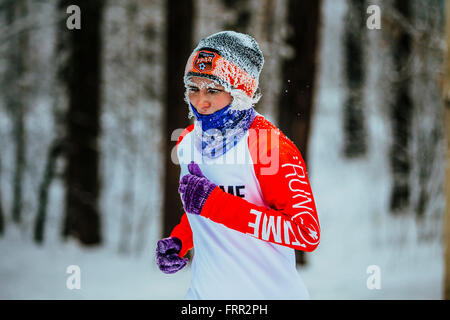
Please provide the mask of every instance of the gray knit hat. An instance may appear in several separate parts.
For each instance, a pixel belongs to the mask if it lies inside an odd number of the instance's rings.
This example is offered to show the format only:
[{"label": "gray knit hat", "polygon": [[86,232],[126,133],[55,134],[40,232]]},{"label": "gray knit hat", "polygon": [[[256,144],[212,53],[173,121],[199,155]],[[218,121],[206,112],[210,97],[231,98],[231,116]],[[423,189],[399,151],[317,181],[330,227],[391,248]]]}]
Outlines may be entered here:
[{"label": "gray knit hat", "polygon": [[[264,64],[264,58],[258,44],[254,38],[249,35],[232,31],[223,31],[209,36],[201,40],[190,56],[186,66],[184,80],[186,87],[191,77],[204,77],[214,81],[220,84],[235,97],[239,95],[238,90],[245,95],[253,102],[259,94],[256,94],[259,84],[259,76]],[[244,107],[238,107],[239,109],[251,107],[252,103],[248,106]]]}]

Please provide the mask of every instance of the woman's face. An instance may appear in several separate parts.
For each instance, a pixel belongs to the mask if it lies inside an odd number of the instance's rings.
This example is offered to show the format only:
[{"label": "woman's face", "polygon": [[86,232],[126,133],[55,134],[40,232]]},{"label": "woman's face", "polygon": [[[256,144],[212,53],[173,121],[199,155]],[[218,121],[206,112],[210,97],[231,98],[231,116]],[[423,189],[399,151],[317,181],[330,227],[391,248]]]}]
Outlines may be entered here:
[{"label": "woman's face", "polygon": [[222,109],[231,103],[232,97],[230,93],[225,91],[223,86],[220,85],[211,80],[201,77],[192,77],[187,87],[189,99],[192,105],[196,108],[197,112],[204,115],[208,115]]}]

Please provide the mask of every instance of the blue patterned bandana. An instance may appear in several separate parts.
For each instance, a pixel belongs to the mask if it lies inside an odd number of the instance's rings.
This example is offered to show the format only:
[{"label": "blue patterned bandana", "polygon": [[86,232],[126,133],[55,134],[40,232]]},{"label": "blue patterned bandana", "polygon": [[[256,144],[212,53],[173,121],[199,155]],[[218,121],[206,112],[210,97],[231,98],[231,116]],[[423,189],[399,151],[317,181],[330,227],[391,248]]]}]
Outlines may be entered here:
[{"label": "blue patterned bandana", "polygon": [[236,110],[230,109],[230,105],[209,115],[203,115],[198,113],[194,106],[191,103],[190,106],[196,118],[196,123],[194,127],[196,148],[200,151],[202,155],[211,158],[215,158],[224,154],[235,146],[245,134],[251,125],[256,116],[256,112],[253,107],[246,110]]}]

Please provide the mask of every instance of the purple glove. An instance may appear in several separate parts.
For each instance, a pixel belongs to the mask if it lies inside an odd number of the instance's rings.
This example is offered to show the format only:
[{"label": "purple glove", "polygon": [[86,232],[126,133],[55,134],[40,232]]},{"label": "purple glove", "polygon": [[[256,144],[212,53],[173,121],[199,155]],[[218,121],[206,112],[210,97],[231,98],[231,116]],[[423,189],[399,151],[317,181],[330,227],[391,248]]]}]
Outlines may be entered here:
[{"label": "purple glove", "polygon": [[203,206],[206,200],[217,185],[216,185],[206,178],[202,173],[199,167],[196,163],[192,161],[188,166],[189,173],[182,177],[178,190],[181,196],[184,206],[185,211],[192,214],[200,215]]},{"label": "purple glove", "polygon": [[187,264],[188,260],[187,258],[182,258],[177,254],[180,252],[182,244],[181,240],[175,237],[169,237],[160,240],[157,242],[156,255],[156,262],[158,266],[161,271],[167,274],[171,274],[176,272],[183,268]]}]

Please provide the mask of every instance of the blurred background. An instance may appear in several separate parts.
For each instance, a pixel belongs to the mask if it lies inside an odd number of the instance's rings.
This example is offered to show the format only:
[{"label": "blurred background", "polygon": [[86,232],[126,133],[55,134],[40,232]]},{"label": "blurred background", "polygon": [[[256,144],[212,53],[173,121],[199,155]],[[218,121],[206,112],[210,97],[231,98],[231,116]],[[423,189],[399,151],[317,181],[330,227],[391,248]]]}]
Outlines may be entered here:
[{"label": "blurred background", "polygon": [[[177,137],[190,122],[184,97],[183,70],[188,57],[200,39],[218,31],[233,30],[250,34],[258,41],[266,59],[259,83],[263,95],[255,109],[280,128],[299,148],[306,163],[321,226],[322,240],[316,251],[304,254],[297,251],[297,268],[314,299],[450,299],[450,256],[446,250],[450,229],[446,213],[446,128],[449,124],[449,68],[445,66],[448,34],[446,27],[450,2],[443,0],[114,0],[55,1],[31,0],[0,0],[0,299],[183,299],[190,282],[190,265],[172,276],[160,273],[153,258],[157,240],[168,236],[184,212],[177,190],[180,170],[172,160]],[[79,289],[70,285],[78,274]],[[70,266],[78,266],[76,275]]]}]

